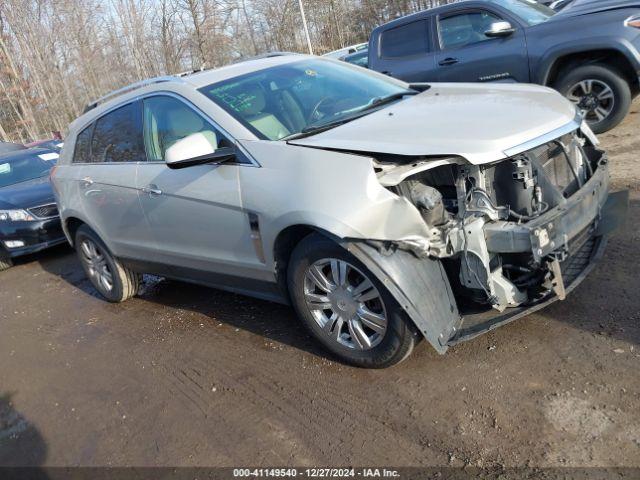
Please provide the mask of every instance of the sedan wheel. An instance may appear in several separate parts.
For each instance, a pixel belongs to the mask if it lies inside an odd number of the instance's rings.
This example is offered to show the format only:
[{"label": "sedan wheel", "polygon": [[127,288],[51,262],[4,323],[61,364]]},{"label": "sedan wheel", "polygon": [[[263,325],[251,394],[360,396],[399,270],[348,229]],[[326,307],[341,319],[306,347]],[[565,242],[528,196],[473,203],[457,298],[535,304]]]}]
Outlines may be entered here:
[{"label": "sedan wheel", "polygon": [[315,261],[307,270],[305,277],[304,293],[306,304],[323,333],[334,342],[351,349],[368,350],[378,345],[384,337],[387,329],[387,319],[383,301],[378,290],[364,273],[344,260],[328,258]]}]

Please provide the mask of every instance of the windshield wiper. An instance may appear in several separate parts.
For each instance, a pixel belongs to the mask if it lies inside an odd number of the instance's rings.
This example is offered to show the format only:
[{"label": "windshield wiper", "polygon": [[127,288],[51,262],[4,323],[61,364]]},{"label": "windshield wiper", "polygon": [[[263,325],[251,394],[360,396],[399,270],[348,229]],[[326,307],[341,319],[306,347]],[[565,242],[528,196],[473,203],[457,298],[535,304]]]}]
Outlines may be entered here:
[{"label": "windshield wiper", "polygon": [[413,90],[405,90],[400,92],[399,92],[382,97],[375,98],[365,106],[352,114],[335,121],[322,124],[315,126],[309,126],[304,128],[299,132],[280,139],[286,141],[301,138],[322,132],[336,127],[366,115],[371,110],[396,100],[403,98],[404,96],[415,95],[420,92]]},{"label": "windshield wiper", "polygon": [[404,90],[406,91],[399,92],[382,97],[375,98],[365,107],[361,111],[369,110],[394,101],[402,98],[406,96],[410,96],[418,94],[420,92],[413,90]]},{"label": "windshield wiper", "polygon": [[292,134],[281,139],[287,141],[305,137],[325,131],[336,127],[366,115],[366,112],[358,111],[357,114],[347,116],[335,121],[330,122],[322,124],[315,126],[310,126],[303,128],[300,132]]}]

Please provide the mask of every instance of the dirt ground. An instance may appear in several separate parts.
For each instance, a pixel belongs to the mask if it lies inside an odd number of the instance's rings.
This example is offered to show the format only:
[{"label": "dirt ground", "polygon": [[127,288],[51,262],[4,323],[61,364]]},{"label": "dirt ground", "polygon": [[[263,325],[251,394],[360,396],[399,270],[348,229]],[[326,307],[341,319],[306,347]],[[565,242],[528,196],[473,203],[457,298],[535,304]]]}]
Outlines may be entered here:
[{"label": "dirt ground", "polygon": [[118,306],[101,300],[85,279],[72,251],[65,246],[21,261],[18,266],[0,274],[0,465],[183,466],[371,466],[640,466],[640,146],[640,101],[623,125],[601,138],[610,155],[614,187],[632,189],[629,217],[623,229],[611,240],[603,262],[567,300],[438,356],[424,341],[409,359],[393,369],[370,371],[347,367],[333,360],[308,337],[289,308],[218,291],[170,281],[150,281],[142,295]]}]

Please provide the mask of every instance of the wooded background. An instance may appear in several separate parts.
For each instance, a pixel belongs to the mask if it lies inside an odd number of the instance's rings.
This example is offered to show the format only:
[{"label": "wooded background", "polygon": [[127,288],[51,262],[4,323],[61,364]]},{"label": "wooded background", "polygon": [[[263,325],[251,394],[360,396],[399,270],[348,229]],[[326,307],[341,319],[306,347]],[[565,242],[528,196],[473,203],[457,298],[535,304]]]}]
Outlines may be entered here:
[{"label": "wooded background", "polygon": [[[0,140],[21,142],[50,137],[52,131],[65,132],[67,124],[80,114],[87,103],[114,89],[144,78],[196,69],[214,67],[270,51],[308,52],[298,0],[0,0]],[[373,28],[391,19],[454,0],[303,0],[314,53],[319,54],[367,40]]]}]

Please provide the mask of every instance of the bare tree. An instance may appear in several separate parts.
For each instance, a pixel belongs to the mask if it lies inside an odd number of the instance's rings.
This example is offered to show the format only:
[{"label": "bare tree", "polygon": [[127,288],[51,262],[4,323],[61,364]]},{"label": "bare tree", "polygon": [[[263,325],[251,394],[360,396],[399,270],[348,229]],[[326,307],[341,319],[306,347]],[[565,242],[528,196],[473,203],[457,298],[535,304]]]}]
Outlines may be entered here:
[{"label": "bare tree", "polygon": [[[275,50],[304,52],[308,49],[297,0],[0,0],[0,139],[22,141],[48,136],[52,130],[64,131],[66,125],[80,114],[85,104],[108,91],[141,78],[191,69],[220,66],[240,58]],[[368,40],[369,32],[378,25],[400,16],[456,0],[304,0],[310,40],[316,54]]]}]

